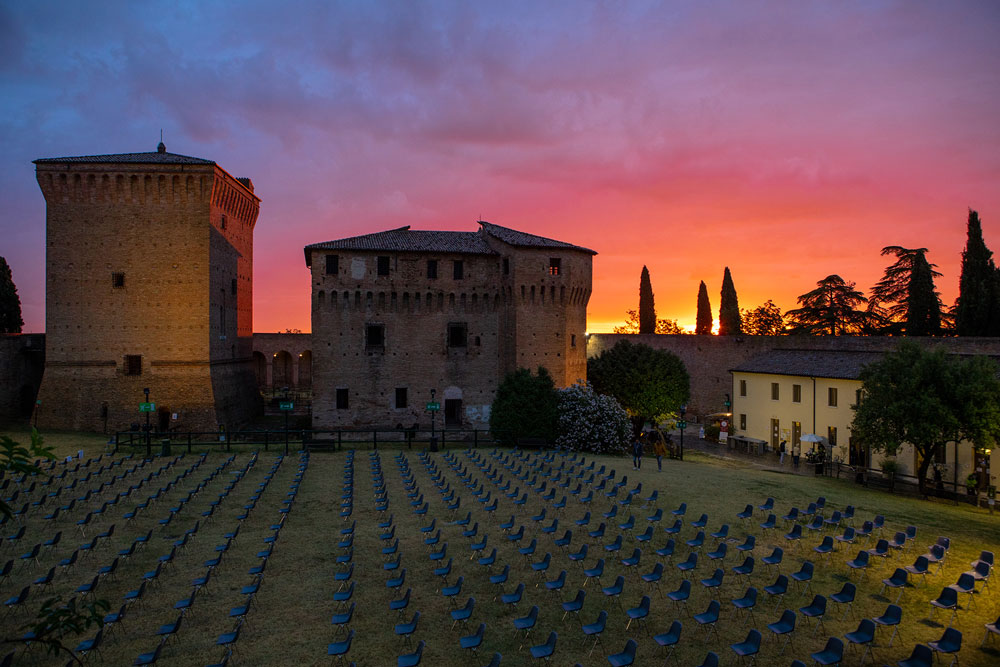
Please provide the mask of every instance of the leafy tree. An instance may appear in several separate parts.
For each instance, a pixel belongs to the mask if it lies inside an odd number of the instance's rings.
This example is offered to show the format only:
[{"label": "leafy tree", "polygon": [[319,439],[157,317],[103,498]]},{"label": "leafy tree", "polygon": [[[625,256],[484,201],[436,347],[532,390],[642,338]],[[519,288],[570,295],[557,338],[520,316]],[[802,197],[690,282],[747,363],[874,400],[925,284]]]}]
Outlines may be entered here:
[{"label": "leafy tree", "polygon": [[967,441],[979,448],[994,446],[1000,436],[1000,381],[996,364],[986,356],[964,358],[946,354],[943,349],[928,350],[914,341],[905,341],[879,361],[868,365],[861,371],[862,397],[855,410],[852,426],[852,435],[876,450],[892,455],[905,443],[911,444],[919,454],[917,475],[921,494],[926,494],[926,476],[931,460],[942,453],[948,443]]},{"label": "leafy tree", "polygon": [[622,454],[628,451],[632,429],[631,421],[627,413],[613,397],[597,393],[589,383],[578,383],[559,391],[559,433],[557,444],[561,447],[576,451],[585,451],[612,454]]},{"label": "leafy tree", "polygon": [[817,288],[798,297],[799,308],[786,312],[792,333],[801,333],[813,335],[847,335],[861,333],[869,316],[863,311],[857,310],[857,306],[868,301],[863,294],[855,288],[855,283],[846,281],[838,275],[833,274],[817,282]]},{"label": "leafy tree", "polygon": [[23,325],[21,305],[16,286],[13,281],[12,272],[4,257],[0,256],[0,333],[21,333]]},{"label": "leafy tree", "polygon": [[740,313],[736,291],[729,267],[725,267],[724,276],[722,285],[719,316],[719,336],[736,335],[742,333]]},{"label": "leafy tree", "polygon": [[695,335],[711,335],[713,320],[712,311],[705,282],[701,280],[697,300],[697,309]]},{"label": "leafy tree", "polygon": [[898,261],[886,268],[883,276],[871,290],[871,301],[876,309],[883,308],[887,321],[881,332],[891,334],[903,333],[913,336],[936,335],[940,333],[941,325],[942,306],[939,294],[935,289],[934,278],[943,275],[934,270],[936,265],[928,263],[926,258],[927,248],[910,249],[897,246],[887,246],[882,249],[881,255],[895,255]]},{"label": "leafy tree", "polygon": [[[636,310],[628,310],[626,313],[626,320],[623,325],[617,326],[613,328],[613,333],[622,334],[636,334],[640,332],[639,320],[639,316]],[[676,320],[666,319],[656,319],[655,334],[683,334],[684,332],[677,323]]]},{"label": "leafy tree", "polygon": [[672,353],[623,340],[612,348],[588,360],[588,377],[597,392],[613,396],[628,413],[632,421],[634,436],[639,434],[646,421],[657,421],[674,411],[689,398],[690,382],[688,373],[680,359]]},{"label": "leafy tree", "polygon": [[960,290],[955,309],[956,328],[958,336],[997,336],[1000,332],[990,329],[997,307],[996,276],[997,271],[993,258],[993,253],[987,247],[983,239],[981,223],[977,212],[969,209],[967,226],[967,242],[962,254],[962,264],[960,282]]},{"label": "leafy tree", "polygon": [[[69,647],[62,644],[62,637],[77,634],[93,626],[103,625],[103,617],[109,606],[105,600],[96,600],[79,607],[75,599],[63,604],[60,598],[56,597],[45,601],[34,620],[23,625],[19,634],[7,637],[0,635],[0,644],[37,644],[45,646],[48,653],[54,656],[62,652],[69,653],[73,662],[82,663]],[[30,475],[43,474],[42,470],[33,463],[33,459],[53,460],[55,457],[50,448],[45,446],[39,433],[33,429],[31,435],[31,443],[27,448],[5,435],[0,436],[0,469],[8,475]],[[13,514],[8,504],[0,497],[0,513],[9,518]],[[25,639],[25,633],[32,632],[30,641]]]},{"label": "leafy tree", "polygon": [[649,273],[647,267],[643,266],[640,279],[639,302],[639,334],[646,334],[655,333],[657,321],[654,302],[654,296]]},{"label": "leafy tree", "polygon": [[490,415],[490,429],[496,438],[506,446],[512,446],[522,437],[544,438],[548,442],[554,441],[557,433],[558,409],[558,396],[553,379],[546,368],[540,366],[536,375],[532,375],[529,369],[521,368],[507,375],[498,388],[496,397],[493,402]]},{"label": "leafy tree", "polygon": [[770,300],[752,310],[742,310],[742,327],[744,332],[751,335],[770,336],[785,334],[785,319],[780,308]]}]

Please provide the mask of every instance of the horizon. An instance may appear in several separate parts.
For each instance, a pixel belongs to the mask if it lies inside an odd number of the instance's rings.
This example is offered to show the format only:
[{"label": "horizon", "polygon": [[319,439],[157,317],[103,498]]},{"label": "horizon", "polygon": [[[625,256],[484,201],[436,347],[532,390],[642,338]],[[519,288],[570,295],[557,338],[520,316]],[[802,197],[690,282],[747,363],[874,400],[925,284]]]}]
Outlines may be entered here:
[{"label": "horizon", "polygon": [[704,280],[717,319],[723,270],[730,267],[742,310],[773,300],[784,311],[833,272],[867,293],[891,262],[878,254],[883,246],[926,247],[942,275],[935,283],[947,308],[957,295],[968,208],[979,211],[986,246],[1000,249],[1000,125],[994,120],[1000,101],[1000,5],[985,1],[946,5],[917,2],[810,4],[791,2],[639,2],[611,5],[597,2],[474,6],[444,1],[399,4],[313,3],[293,13],[267,2],[246,2],[235,15],[226,6],[182,1],[168,6],[110,3],[0,3],[2,123],[0,251],[12,268],[27,332],[45,332],[45,205],[30,163],[36,158],[154,151],[162,130],[166,151],[213,160],[232,175],[250,177],[262,202],[255,235],[253,331],[310,330],[310,284],[301,249],[308,244],[400,227],[470,231],[478,219],[597,250],[587,331],[608,332],[636,307],[642,265],[650,270],[658,317],[694,327],[698,283]]}]

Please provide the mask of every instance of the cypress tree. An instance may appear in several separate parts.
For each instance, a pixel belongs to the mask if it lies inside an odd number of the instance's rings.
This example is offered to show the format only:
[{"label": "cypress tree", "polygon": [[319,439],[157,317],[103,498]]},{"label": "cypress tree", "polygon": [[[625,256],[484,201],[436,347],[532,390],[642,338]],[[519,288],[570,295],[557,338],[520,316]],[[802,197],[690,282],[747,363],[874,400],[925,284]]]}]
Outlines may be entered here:
[{"label": "cypress tree", "polygon": [[882,249],[882,255],[896,255],[897,261],[886,269],[883,277],[871,290],[870,305],[883,310],[888,317],[890,323],[881,332],[892,334],[903,333],[914,336],[939,335],[942,305],[934,284],[934,278],[942,276],[935,269],[936,265],[928,263],[926,256],[927,248],[910,249],[897,246],[888,246]]},{"label": "cypress tree", "polygon": [[712,312],[706,285],[702,280],[701,280],[697,300],[697,309],[695,335],[710,335],[713,322]]},{"label": "cypress tree", "polygon": [[719,320],[719,335],[736,335],[742,333],[741,320],[736,289],[729,268],[725,267],[721,293]]},{"label": "cypress tree", "polygon": [[643,266],[640,279],[639,302],[639,334],[653,334],[656,330],[656,315],[654,301],[654,296],[649,273],[647,267]]},{"label": "cypress tree", "polygon": [[958,336],[982,336],[997,335],[990,331],[991,320],[997,295],[995,291],[996,269],[991,252],[984,243],[980,219],[977,212],[969,209],[967,226],[967,242],[962,254],[962,264],[960,282],[960,291],[956,306],[956,327]]},{"label": "cypress tree", "polygon": [[0,256],[0,333],[21,333],[23,324],[20,300],[12,276],[12,272],[4,257]]}]

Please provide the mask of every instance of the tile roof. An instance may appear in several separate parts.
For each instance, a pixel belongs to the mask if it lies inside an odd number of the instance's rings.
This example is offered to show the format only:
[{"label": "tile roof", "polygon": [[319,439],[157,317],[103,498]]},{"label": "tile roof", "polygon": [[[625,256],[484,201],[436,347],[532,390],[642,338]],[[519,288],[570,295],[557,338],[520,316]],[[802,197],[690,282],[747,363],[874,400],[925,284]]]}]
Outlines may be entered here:
[{"label": "tile roof", "polygon": [[175,165],[214,165],[214,161],[170,153],[163,151],[132,153],[85,156],[76,156],[52,158],[44,158],[33,160],[34,164],[50,164],[73,163],[83,164],[94,163],[119,164],[152,164]]},{"label": "tile roof", "polygon": [[580,250],[597,255],[596,251],[576,245],[527,233],[497,225],[484,221],[478,221],[482,228],[486,233],[509,245],[524,247],[555,248],[560,248]]},{"label": "tile roof", "polygon": [[861,371],[867,364],[880,360],[884,354],[880,352],[784,349],[771,351],[743,362],[730,371],[735,372],[746,372],[767,374],[838,379],[858,379]]},{"label": "tile roof", "polygon": [[481,234],[474,232],[411,230],[408,225],[396,229],[312,244],[304,247],[307,265],[311,265],[311,250],[363,250],[393,252],[433,252],[490,255],[497,254],[488,244]]}]

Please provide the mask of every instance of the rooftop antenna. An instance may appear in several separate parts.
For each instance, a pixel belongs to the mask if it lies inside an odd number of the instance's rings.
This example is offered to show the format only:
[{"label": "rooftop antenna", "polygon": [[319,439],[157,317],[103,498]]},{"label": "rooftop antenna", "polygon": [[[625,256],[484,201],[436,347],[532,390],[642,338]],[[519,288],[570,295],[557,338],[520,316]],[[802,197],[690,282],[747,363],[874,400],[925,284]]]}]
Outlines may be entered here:
[{"label": "rooftop antenna", "polygon": [[160,153],[165,153],[165,145],[163,142],[163,131],[161,127],[160,134],[160,141],[157,147],[157,152]]}]

